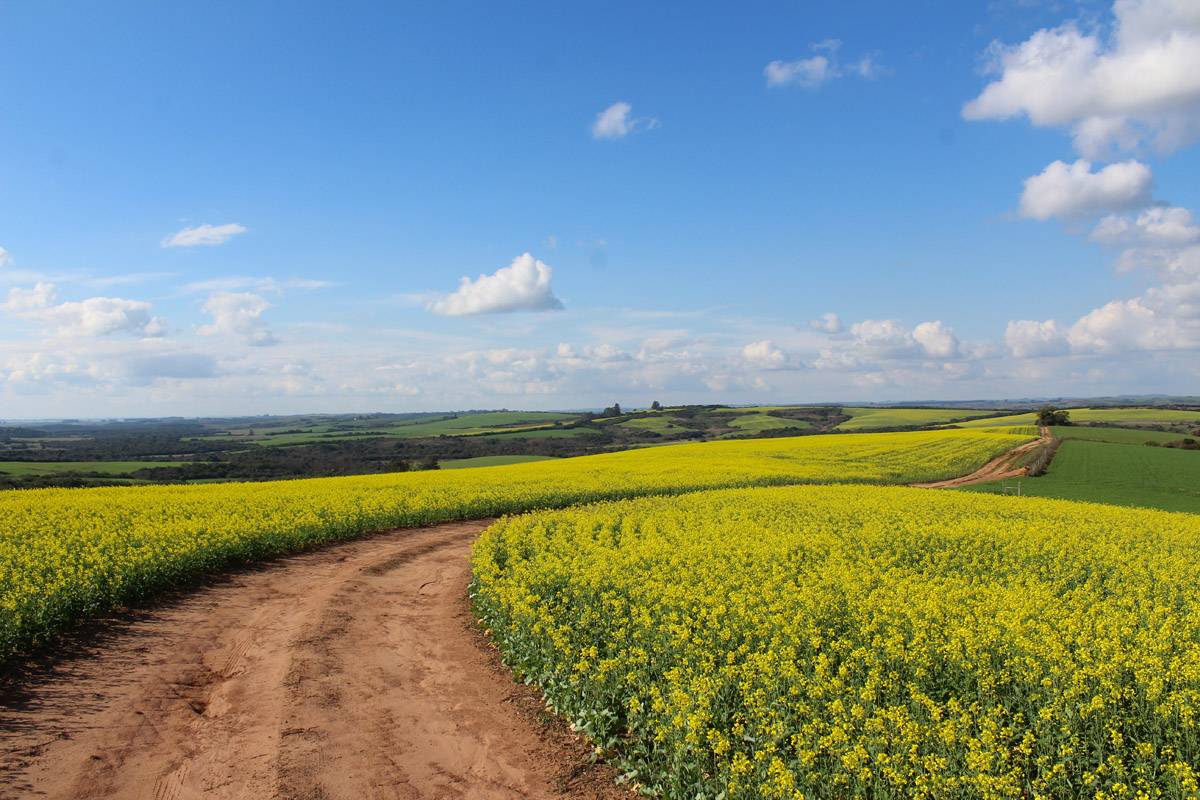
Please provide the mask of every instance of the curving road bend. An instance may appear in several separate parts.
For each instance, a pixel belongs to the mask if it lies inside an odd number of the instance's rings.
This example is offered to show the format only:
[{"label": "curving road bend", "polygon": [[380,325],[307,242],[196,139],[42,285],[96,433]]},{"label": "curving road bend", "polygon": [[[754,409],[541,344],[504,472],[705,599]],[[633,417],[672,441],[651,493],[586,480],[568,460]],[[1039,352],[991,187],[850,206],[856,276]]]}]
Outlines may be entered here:
[{"label": "curving road bend", "polygon": [[588,747],[547,716],[533,691],[515,685],[477,631],[466,601],[469,547],[487,521],[387,532],[282,559],[220,579],[206,587],[100,628],[91,641],[76,642],[76,652],[30,668],[0,689],[0,798],[127,798],[147,800],[302,798],[315,800],[495,798],[613,798],[627,796],[613,785],[611,770],[591,764]]}]

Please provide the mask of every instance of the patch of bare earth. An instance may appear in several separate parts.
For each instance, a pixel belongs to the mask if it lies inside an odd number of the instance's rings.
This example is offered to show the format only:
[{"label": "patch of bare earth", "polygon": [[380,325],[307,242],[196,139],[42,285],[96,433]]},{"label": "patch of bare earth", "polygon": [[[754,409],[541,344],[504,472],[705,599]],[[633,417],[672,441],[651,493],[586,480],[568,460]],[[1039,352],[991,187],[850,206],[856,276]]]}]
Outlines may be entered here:
[{"label": "patch of bare earth", "polygon": [[0,798],[132,798],[148,800],[187,800],[191,798],[433,799],[452,798],[628,798],[613,782],[612,769],[592,762],[590,747],[547,714],[537,692],[514,683],[472,619],[466,594],[470,545],[487,522],[466,522],[378,534],[236,573],[154,609],[129,614],[72,643],[74,653],[24,664],[0,689]]}]

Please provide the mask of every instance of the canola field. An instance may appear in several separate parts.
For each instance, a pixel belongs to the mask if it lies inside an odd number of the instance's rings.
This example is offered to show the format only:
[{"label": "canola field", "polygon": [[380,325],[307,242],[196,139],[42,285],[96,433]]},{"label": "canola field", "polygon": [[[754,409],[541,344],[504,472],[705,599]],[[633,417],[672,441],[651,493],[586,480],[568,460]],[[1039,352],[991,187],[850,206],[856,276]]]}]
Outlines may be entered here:
[{"label": "canola field", "polygon": [[16,490],[0,493],[0,662],[80,621],[236,563],[244,563],[375,530],[562,507],[576,503],[719,488],[841,481],[899,483],[932,480],[966,473],[1027,437],[967,431],[790,438],[687,444],[553,461],[472,469],[254,483],[75,489]]},{"label": "canola field", "polygon": [[644,793],[665,798],[1172,798],[1197,797],[1200,737],[1200,516],[1059,501],[856,485],[831,485],[704,492],[673,499],[645,498],[504,519],[489,528],[474,547],[472,592],[477,612],[517,674],[541,687],[554,707],[587,733]]}]

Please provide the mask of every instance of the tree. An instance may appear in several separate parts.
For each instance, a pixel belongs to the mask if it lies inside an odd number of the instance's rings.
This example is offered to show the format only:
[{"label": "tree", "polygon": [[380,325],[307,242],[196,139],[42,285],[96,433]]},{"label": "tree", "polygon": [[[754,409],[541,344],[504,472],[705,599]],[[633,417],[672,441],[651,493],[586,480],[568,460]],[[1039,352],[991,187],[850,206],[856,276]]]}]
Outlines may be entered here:
[{"label": "tree", "polygon": [[1038,424],[1042,426],[1059,426],[1070,425],[1069,416],[1069,412],[1065,410],[1061,410],[1051,406],[1046,406],[1038,410]]},{"label": "tree", "polygon": [[659,401],[656,400],[651,403],[650,409],[653,411],[661,411],[662,407]]},{"label": "tree", "polygon": [[608,418],[621,416],[623,412],[622,411],[619,403],[614,403],[614,405],[605,409],[600,416],[604,418]]}]

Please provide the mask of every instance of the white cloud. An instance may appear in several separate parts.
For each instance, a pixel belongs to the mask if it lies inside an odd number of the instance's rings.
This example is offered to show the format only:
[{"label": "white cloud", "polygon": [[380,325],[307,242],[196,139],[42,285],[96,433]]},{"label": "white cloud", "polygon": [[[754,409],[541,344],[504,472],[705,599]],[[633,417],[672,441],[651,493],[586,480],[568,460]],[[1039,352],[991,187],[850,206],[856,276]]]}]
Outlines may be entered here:
[{"label": "white cloud", "polygon": [[836,313],[829,312],[824,314],[818,319],[810,321],[810,327],[816,330],[831,334],[839,334],[843,329],[843,325],[839,317]]},{"label": "white cloud", "polygon": [[742,348],[743,358],[754,367],[766,369],[777,369],[785,366],[788,361],[787,355],[769,340],[762,340],[748,344]]},{"label": "white cloud", "polygon": [[851,325],[851,332],[857,345],[888,355],[903,355],[911,351],[914,342],[911,332],[896,320],[865,320]]},{"label": "white cloud", "polygon": [[529,253],[524,253],[513,260],[510,266],[501,268],[491,275],[481,275],[473,281],[465,276],[461,279],[459,288],[454,292],[429,301],[426,305],[427,310],[440,315],[459,316],[522,311],[541,311],[561,309],[563,305],[551,290],[552,268]]},{"label": "white cloud", "polygon": [[227,276],[200,281],[190,282],[184,286],[184,291],[201,293],[205,292],[249,290],[254,292],[280,294],[287,290],[313,290],[334,287],[336,283],[329,281],[303,278],[279,279],[273,277]]},{"label": "white cloud", "polygon": [[1110,302],[1084,316],[1073,325],[1067,335],[1073,351],[1080,352],[1107,352],[1172,346],[1175,342],[1172,322],[1162,319],[1138,297],[1131,300]]},{"label": "white cloud", "polygon": [[270,303],[260,296],[252,293],[216,292],[209,296],[202,309],[213,317],[213,323],[198,328],[198,333],[205,336],[223,335],[240,337],[248,344],[254,346],[269,346],[277,343],[276,339],[266,327],[261,317],[264,312],[271,307]]},{"label": "white cloud", "polygon": [[656,128],[659,124],[657,118],[636,118],[632,116],[632,105],[620,100],[599,112],[591,128],[592,137],[599,139],[622,138],[639,129],[648,130]]},{"label": "white cloud", "polygon": [[39,282],[33,287],[29,289],[17,287],[10,289],[4,307],[8,311],[19,314],[47,308],[52,304],[56,296],[56,287],[53,283]]},{"label": "white cloud", "polygon": [[1104,158],[1113,152],[1130,151],[1147,142],[1164,152],[1179,148],[1200,136],[1200,5],[1192,0],[1117,0],[1112,6],[1114,23],[1109,35],[1081,32],[1074,23],[1038,31],[1022,44],[1009,46],[993,43],[991,70],[999,76],[962,109],[965,119],[1005,119],[1024,114],[1034,125],[1070,128],[1077,150],[1087,158]]},{"label": "white cloud", "polygon": [[1095,172],[1091,171],[1091,163],[1081,159],[1072,164],[1056,161],[1047,166],[1041,174],[1026,179],[1020,202],[1020,212],[1023,217],[1044,220],[1051,218],[1078,218],[1105,212],[1139,207],[1149,203],[1152,180],[1151,170],[1146,165],[1133,160],[1109,165]]},{"label": "white cloud", "polygon": [[931,321],[918,324],[913,330],[912,336],[925,352],[929,356],[937,358],[952,358],[958,355],[959,349],[959,342],[952,330],[940,321]]},{"label": "white cloud", "polygon": [[1109,215],[1100,220],[1091,233],[1092,240],[1107,245],[1135,244],[1145,246],[1177,247],[1200,241],[1200,228],[1187,208],[1158,206],[1144,210],[1136,217]]},{"label": "white cloud", "polygon": [[818,369],[855,372],[870,372],[883,369],[910,368],[915,364],[930,359],[945,361],[960,361],[991,357],[991,347],[977,344],[962,344],[951,328],[941,321],[924,321],[910,329],[897,320],[863,320],[850,326],[850,337],[844,339],[834,338],[820,352],[814,364]]},{"label": "white cloud", "polygon": [[166,322],[160,317],[151,316],[149,303],[121,298],[97,297],[55,304],[56,290],[55,284],[40,282],[31,289],[12,288],[3,308],[15,315],[51,326],[57,335],[67,337],[98,337],[122,332],[144,337],[157,337],[166,334]]},{"label": "white cloud", "polygon": [[4,248],[0,246],[0,269],[9,266],[12,262],[11,254]]},{"label": "white cloud", "polygon": [[1068,344],[1065,331],[1053,320],[1042,321],[1024,320],[1016,320],[1008,323],[1005,333],[1006,344],[1014,357],[1021,358],[1059,355],[1068,352]]},{"label": "white cloud", "polygon": [[236,235],[247,232],[248,228],[236,223],[231,223],[220,225],[202,224],[197,226],[185,228],[164,238],[161,243],[162,248],[205,246],[213,246],[223,244]]},{"label": "white cloud", "polygon": [[816,88],[836,76],[832,63],[826,56],[817,55],[810,58],[791,61],[774,60],[767,64],[763,71],[769,87],[780,87],[795,85],[805,88]]},{"label": "white cloud", "polygon": [[768,63],[763,71],[768,87],[778,87],[797,86],[808,89],[816,89],[830,81],[848,74],[871,80],[882,74],[883,69],[874,55],[865,55],[844,66],[839,62],[838,55],[842,42],[836,39],[827,39],[809,46],[817,54],[810,57],[790,61],[774,60]]}]

